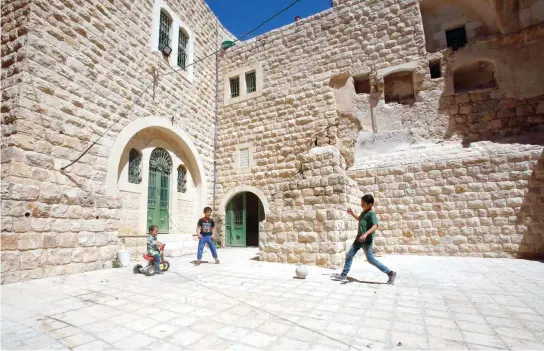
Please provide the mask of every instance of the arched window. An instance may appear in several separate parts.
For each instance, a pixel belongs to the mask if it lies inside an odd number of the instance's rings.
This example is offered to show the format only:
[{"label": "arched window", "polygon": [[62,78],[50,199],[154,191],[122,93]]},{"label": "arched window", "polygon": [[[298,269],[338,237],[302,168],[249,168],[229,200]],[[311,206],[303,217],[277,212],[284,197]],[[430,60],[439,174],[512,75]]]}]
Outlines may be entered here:
[{"label": "arched window", "polygon": [[140,153],[136,150],[135,149],[131,149],[129,155],[129,164],[128,179],[129,183],[139,184],[141,182],[140,169],[141,161],[141,157]]},{"label": "arched window", "polygon": [[159,41],[158,48],[161,52],[165,46],[170,44],[170,31],[172,23],[172,20],[170,16],[163,10],[161,10],[160,15],[159,37]]},{"label": "arched window", "polygon": [[187,47],[188,49],[188,35],[181,29],[179,29],[178,47],[178,51],[177,64],[180,67],[184,70],[187,70],[186,69],[188,54]]},{"label": "arched window", "polygon": [[177,191],[181,193],[185,193],[186,191],[187,175],[187,171],[185,167],[181,165],[178,168],[177,187]]}]

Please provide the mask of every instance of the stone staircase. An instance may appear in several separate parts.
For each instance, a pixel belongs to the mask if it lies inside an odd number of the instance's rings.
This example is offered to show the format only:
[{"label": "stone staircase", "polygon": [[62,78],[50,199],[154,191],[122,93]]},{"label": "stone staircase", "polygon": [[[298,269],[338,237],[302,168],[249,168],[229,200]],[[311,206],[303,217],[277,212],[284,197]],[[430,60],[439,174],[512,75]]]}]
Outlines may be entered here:
[{"label": "stone staircase", "polygon": [[166,244],[165,251],[165,257],[176,257],[192,255],[196,256],[198,244],[198,239],[191,234],[158,234],[158,241],[162,242]]}]

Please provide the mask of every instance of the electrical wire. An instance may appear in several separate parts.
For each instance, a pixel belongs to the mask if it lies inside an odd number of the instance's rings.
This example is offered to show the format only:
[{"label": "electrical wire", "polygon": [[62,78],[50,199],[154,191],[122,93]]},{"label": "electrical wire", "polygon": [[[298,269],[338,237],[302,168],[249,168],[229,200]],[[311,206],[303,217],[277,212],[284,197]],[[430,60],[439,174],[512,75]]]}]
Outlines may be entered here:
[{"label": "electrical wire", "polygon": [[[116,120],[94,141],[74,160],[65,166],[64,166],[59,169],[63,172],[70,167],[76,163],[95,145],[96,145],[101,138],[129,112],[139,100],[147,91],[152,84],[153,84],[155,80],[152,80],[145,89],[143,89],[133,103],[124,112],[120,114],[120,117]],[[276,17],[290,8],[302,0],[296,0],[289,5],[263,22],[259,25],[245,34],[240,38],[233,41],[233,43],[237,42],[254,32]],[[221,48],[208,55],[191,63],[185,67],[185,69],[210,57],[219,53],[224,48]],[[179,72],[181,69],[177,70],[172,67],[168,65],[172,70],[182,76]],[[119,11],[121,11],[119,7],[113,2],[109,2]],[[158,77],[166,75],[170,75],[172,73],[165,73],[157,75]]]}]

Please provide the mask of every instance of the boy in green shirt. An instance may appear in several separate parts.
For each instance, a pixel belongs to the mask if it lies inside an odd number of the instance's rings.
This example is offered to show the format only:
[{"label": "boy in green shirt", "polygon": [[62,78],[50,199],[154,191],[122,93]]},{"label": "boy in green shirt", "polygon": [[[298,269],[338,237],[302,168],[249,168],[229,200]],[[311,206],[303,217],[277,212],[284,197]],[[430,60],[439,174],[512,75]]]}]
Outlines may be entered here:
[{"label": "boy in green shirt", "polygon": [[364,195],[361,200],[361,206],[363,210],[359,216],[355,215],[351,209],[346,210],[350,215],[359,221],[358,232],[357,236],[353,244],[347,254],[344,268],[341,274],[334,274],[333,277],[343,281],[347,280],[347,275],[351,267],[353,259],[358,250],[362,248],[369,263],[373,265],[388,275],[388,279],[387,284],[394,284],[397,273],[389,269],[375,258],[373,254],[373,235],[378,226],[378,220],[376,214],[371,210],[374,203],[374,198],[370,195]]}]

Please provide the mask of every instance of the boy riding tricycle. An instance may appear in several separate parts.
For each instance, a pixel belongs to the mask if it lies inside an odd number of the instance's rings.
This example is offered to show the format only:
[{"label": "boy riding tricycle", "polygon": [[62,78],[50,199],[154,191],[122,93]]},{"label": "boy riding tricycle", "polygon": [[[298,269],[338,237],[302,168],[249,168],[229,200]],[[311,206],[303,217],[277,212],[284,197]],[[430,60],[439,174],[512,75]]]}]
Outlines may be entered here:
[{"label": "boy riding tricycle", "polygon": [[165,244],[157,241],[158,228],[155,224],[149,227],[149,235],[147,245],[147,252],[143,256],[144,259],[148,261],[147,266],[144,267],[140,264],[135,265],[133,269],[133,273],[142,273],[148,276],[152,276],[156,274],[161,274],[169,269],[170,265],[168,261],[164,260],[164,250]]}]

